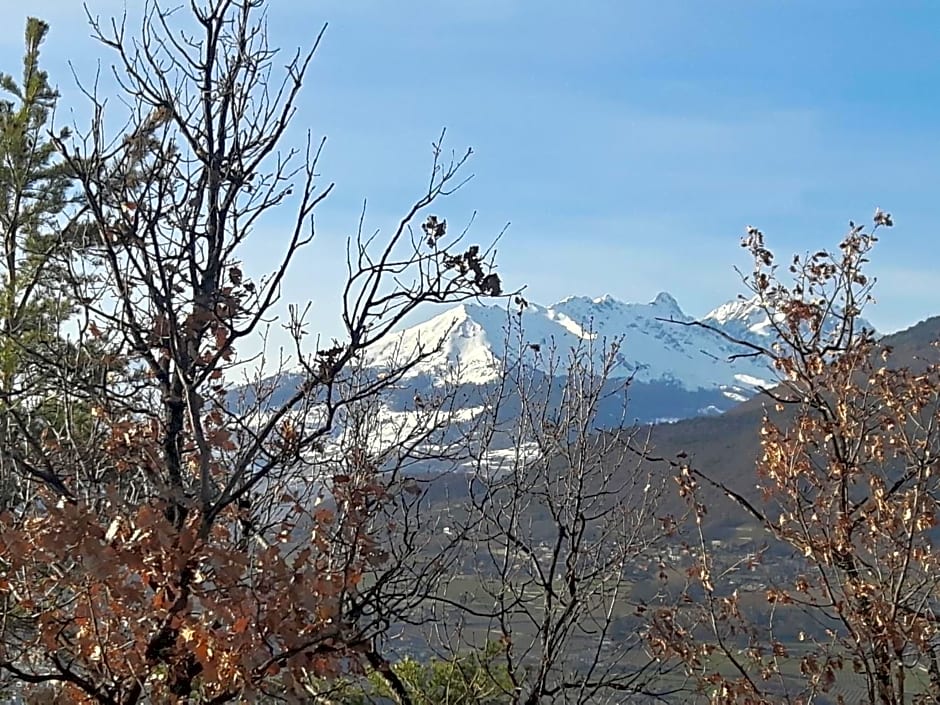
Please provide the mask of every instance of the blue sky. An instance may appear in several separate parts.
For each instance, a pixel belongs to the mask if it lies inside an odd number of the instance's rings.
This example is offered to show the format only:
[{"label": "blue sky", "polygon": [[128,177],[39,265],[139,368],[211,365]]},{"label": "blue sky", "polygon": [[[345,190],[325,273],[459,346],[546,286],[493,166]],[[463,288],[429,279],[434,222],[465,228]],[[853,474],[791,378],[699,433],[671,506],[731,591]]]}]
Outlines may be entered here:
[{"label": "blue sky", "polygon": [[[319,2],[271,1],[270,28],[273,43],[286,48],[312,41],[324,21],[330,23],[305,91],[293,139],[301,140],[303,128],[329,139],[320,171],[337,189],[318,214],[319,241],[301,257],[285,291],[285,300],[315,300],[313,327],[335,333],[342,247],[367,197],[369,229],[388,229],[425,181],[432,141],[446,125],[450,148],[474,147],[471,184],[436,210],[456,227],[478,212],[471,235],[482,243],[512,222],[499,250],[500,273],[508,286],[527,285],[529,299],[547,304],[574,293],[643,302],[668,289],[688,313],[699,316],[742,290],[733,266],[748,266],[738,242],[746,224],[758,225],[781,255],[836,244],[851,219],[867,221],[877,205],[894,214],[896,226],[883,237],[871,270],[881,280],[869,318],[883,332],[902,328],[940,311],[940,247],[936,247],[940,206],[940,3],[750,1],[668,2],[516,0],[331,0]],[[77,104],[68,61],[80,76],[90,76],[103,52],[90,41],[77,0],[34,0],[27,11],[52,22],[45,63],[68,101]],[[0,67],[9,72],[18,68],[23,17],[7,11],[0,33]],[[272,262],[280,240],[276,222],[257,237],[245,260],[259,271]],[[108,16],[124,6],[114,0],[89,0],[91,13]]]}]

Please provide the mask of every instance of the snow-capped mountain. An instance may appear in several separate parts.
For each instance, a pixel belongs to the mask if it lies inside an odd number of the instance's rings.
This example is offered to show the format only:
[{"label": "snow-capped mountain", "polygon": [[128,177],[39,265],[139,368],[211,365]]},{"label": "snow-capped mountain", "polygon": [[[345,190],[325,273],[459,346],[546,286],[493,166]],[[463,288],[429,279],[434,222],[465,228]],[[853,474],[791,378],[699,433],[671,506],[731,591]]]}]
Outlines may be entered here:
[{"label": "snow-capped mountain", "polygon": [[[527,408],[557,408],[570,390],[567,363],[572,347],[597,364],[616,342],[609,384],[599,397],[592,423],[598,429],[616,427],[623,423],[664,423],[725,412],[774,382],[775,376],[767,364],[724,336],[768,346],[775,331],[755,301],[739,300],[720,305],[701,319],[715,331],[696,324],[665,291],[646,304],[622,302],[608,295],[597,298],[571,297],[547,307],[532,303],[507,307],[464,303],[390,337],[360,358],[352,375],[364,375],[365,380],[382,378],[388,369],[396,371],[394,383],[388,385],[366,415],[370,429],[364,436],[359,425],[348,426],[341,413],[311,467],[322,461],[324,452],[343,454],[344,442],[369,443],[380,456],[415,429],[435,429],[423,442],[428,457],[411,469],[445,470],[432,460],[446,447],[464,447],[480,421],[503,430],[489,435],[480,462],[497,469],[518,461],[519,442],[510,427]],[[266,391],[260,414],[287,401],[305,381],[303,373],[288,372],[265,380]],[[525,399],[512,383],[499,386],[505,367],[524,362]],[[232,394],[231,404],[250,406],[258,393],[249,385]],[[414,361],[420,352],[427,355],[400,377],[401,364]]]},{"label": "snow-capped mountain", "polygon": [[[696,324],[665,291],[648,303],[625,303],[608,295],[597,298],[573,296],[547,307],[530,302],[524,306],[486,305],[468,302],[445,311],[427,321],[403,330],[371,348],[360,361],[364,373],[381,377],[386,369],[400,370],[400,363],[413,361],[419,352],[428,355],[385,392],[383,403],[391,415],[404,418],[415,411],[417,398],[433,397],[444,382],[461,386],[457,406],[463,411],[482,408],[506,365],[522,360],[551,383],[543,387],[549,395],[561,394],[571,348],[578,348],[600,368],[600,361],[613,343],[618,343],[610,376],[612,393],[628,378],[632,378],[627,394],[629,419],[641,422],[660,422],[721,413],[755,395],[760,388],[773,384],[776,376],[763,359],[745,354],[751,351],[714,332]],[[703,322],[734,339],[769,345],[773,330],[767,316],[753,300],[737,300],[720,305],[702,318]],[[272,404],[293,393],[303,377],[289,374],[273,382],[276,389]],[[623,415],[623,395],[610,394],[604,414],[617,424]],[[509,414],[514,405],[505,404]]]},{"label": "snow-capped mountain", "polygon": [[[692,322],[671,295],[663,291],[647,304],[624,303],[608,295],[599,298],[569,297],[549,307],[531,303],[519,309],[465,303],[406,330],[371,352],[367,365],[379,368],[441,344],[440,350],[413,370],[410,376],[447,377],[466,384],[485,384],[498,378],[503,361],[528,350],[537,350],[542,354],[532,356],[533,363],[548,371],[551,361],[550,350],[563,357],[572,347],[583,346],[599,359],[608,345],[616,341],[621,342],[612,376],[622,378],[633,376],[636,383],[667,384],[690,392],[720,390],[733,401],[741,401],[774,378],[766,363],[753,357],[731,360],[732,355],[746,351],[711,331],[683,324]],[[768,335],[769,324],[761,325],[760,316],[767,317],[751,302],[733,302],[719,307],[705,317],[707,322],[735,336],[757,341]]]}]

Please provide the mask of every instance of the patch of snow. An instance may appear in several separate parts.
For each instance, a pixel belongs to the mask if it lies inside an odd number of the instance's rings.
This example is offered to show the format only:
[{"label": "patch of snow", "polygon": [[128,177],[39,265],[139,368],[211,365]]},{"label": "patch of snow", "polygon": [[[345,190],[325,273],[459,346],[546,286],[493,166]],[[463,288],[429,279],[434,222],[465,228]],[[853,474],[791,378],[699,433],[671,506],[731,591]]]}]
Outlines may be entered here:
[{"label": "patch of snow", "polygon": [[487,452],[478,465],[466,468],[470,471],[480,470],[494,477],[498,477],[513,472],[520,467],[539,458],[540,454],[537,442],[523,442],[514,447],[503,449],[492,449]]},{"label": "patch of snow", "polygon": [[588,332],[579,324],[565,314],[552,311],[548,313],[549,318],[558,322],[563,328],[579,338],[585,340],[591,340],[596,338],[596,334]]},{"label": "patch of snow", "polygon": [[743,384],[756,388],[772,388],[776,384],[774,382],[750,375],[742,373],[739,373],[734,375],[735,380]]}]

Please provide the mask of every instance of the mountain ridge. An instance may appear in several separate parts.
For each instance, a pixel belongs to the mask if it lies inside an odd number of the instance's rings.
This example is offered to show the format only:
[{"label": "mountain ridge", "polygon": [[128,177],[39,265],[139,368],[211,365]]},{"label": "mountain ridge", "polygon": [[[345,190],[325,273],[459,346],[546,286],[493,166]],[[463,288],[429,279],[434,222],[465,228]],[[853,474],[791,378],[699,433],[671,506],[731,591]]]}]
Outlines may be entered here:
[{"label": "mountain ridge", "polygon": [[[425,358],[410,367],[385,394],[385,404],[394,414],[413,412],[414,398],[434,398],[442,388],[459,389],[454,402],[462,409],[479,408],[515,362],[523,362],[522,368],[543,376],[543,387],[560,395],[574,348],[579,350],[577,374],[599,375],[605,363],[610,363],[603,419],[615,425],[623,418],[623,395],[617,392],[629,380],[626,396],[628,417],[638,423],[664,422],[725,413],[773,384],[776,376],[765,360],[745,355],[749,350],[730,341],[728,337],[768,346],[772,330],[770,322],[753,300],[739,299],[722,303],[699,320],[686,314],[672,295],[664,291],[646,303],[625,303],[608,294],[597,297],[569,296],[550,306],[516,300],[515,307],[467,301],[445,310],[423,322],[387,336],[357,362],[361,373],[378,379],[424,352]],[[276,389],[271,404],[294,392],[303,382],[303,372],[287,372],[268,384]],[[700,320],[719,331],[691,324]],[[611,351],[610,344],[623,343]],[[255,398],[249,389],[246,399]]]},{"label": "mountain ridge", "polygon": [[[674,384],[688,391],[726,389],[736,402],[770,383],[774,376],[764,361],[731,359],[743,349],[711,330],[687,325],[695,320],[683,311],[673,296],[664,290],[648,303],[626,303],[608,294],[599,297],[569,296],[550,306],[527,302],[515,310],[506,307],[466,302],[399,332],[372,351],[365,361],[366,367],[391,367],[396,360],[441,346],[409,374],[414,377],[448,378],[456,383],[483,384],[499,379],[502,360],[532,351],[543,354],[533,361],[545,368],[557,369],[557,361],[546,360],[550,350],[563,357],[573,346],[587,351],[597,364],[610,344],[621,341],[610,376],[616,379],[633,378],[638,382]],[[754,342],[766,341],[770,324],[756,320],[754,302],[728,302],[712,310],[703,320],[730,335]]]}]

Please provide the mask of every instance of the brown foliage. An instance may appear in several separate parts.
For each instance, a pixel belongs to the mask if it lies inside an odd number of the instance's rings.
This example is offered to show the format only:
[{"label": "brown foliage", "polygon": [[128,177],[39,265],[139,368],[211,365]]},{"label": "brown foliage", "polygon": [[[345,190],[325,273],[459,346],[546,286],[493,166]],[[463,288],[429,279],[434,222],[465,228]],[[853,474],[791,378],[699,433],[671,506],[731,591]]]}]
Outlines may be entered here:
[{"label": "brown foliage", "polygon": [[[933,547],[940,503],[935,459],[940,448],[940,365],[921,362],[916,370],[888,366],[889,355],[858,322],[873,285],[863,272],[879,228],[891,226],[890,216],[878,210],[872,232],[853,223],[835,254],[823,251],[794,259],[788,269],[793,284],[782,284],[773,255],[759,230],[749,228],[744,244],[754,257],[754,272],[745,279],[769,317],[778,337],[776,344],[747,353],[764,355],[780,375],[780,386],[766,393],[769,403],[763,419],[757,475],[764,502],[756,506],[722,484],[731,500],[762,524],[772,545],[787,547],[803,566],[792,575],[780,575],[766,591],[769,621],[754,622],[753,605],[731,584],[738,567],[724,568],[706,540],[700,520],[707,508],[699,500],[699,481],[713,482],[707,468],[684,467],[678,482],[695,515],[699,547],[691,575],[702,597],[690,608],[666,611],[649,631],[652,647],[664,658],[682,659],[714,703],[810,702],[821,693],[839,693],[840,684],[858,688],[866,702],[885,705],[940,698],[940,675],[936,615],[940,570]],[[799,644],[787,646],[773,638],[775,626],[790,618],[807,625]]]},{"label": "brown foliage", "polygon": [[[315,678],[387,665],[377,643],[393,621],[408,613],[448,565],[446,555],[420,565],[414,534],[425,519],[416,516],[420,494],[404,471],[445,424],[430,412],[387,448],[375,447],[361,427],[384,392],[434,349],[434,340],[395,363],[381,379],[359,373],[357,362],[418,306],[502,293],[488,248],[460,246],[433,214],[427,242],[411,233],[431,204],[460,186],[458,174],[470,153],[448,159],[437,142],[429,182],[386,237],[358,235],[348,245],[348,276],[343,292],[344,338],[328,346],[309,346],[304,318],[294,307],[287,328],[293,339],[297,373],[286,375],[284,361],[241,359],[236,348],[275,320],[282,282],[296,253],[313,241],[312,211],[331,191],[316,184],[319,144],[299,150],[281,146],[317,44],[285,59],[267,43],[262,2],[213,1],[190,8],[200,41],[179,41],[177,12],[148,1],[138,36],[128,36],[124,22],[91,25],[95,37],[114,53],[121,91],[131,111],[124,129],[110,139],[104,97],[88,90],[95,116],[91,127],[53,141],[83,197],[71,227],[84,234],[87,248],[70,262],[62,282],[76,302],[80,334],[107,363],[108,373],[63,390],[63,431],[55,437],[37,423],[16,429],[42,467],[22,466],[19,481],[33,488],[0,517],[0,672],[27,689],[46,683],[67,702],[126,703],[248,699],[267,689],[295,698]],[[247,242],[267,214],[290,207],[280,264],[266,276],[249,276],[241,260]]]}]

